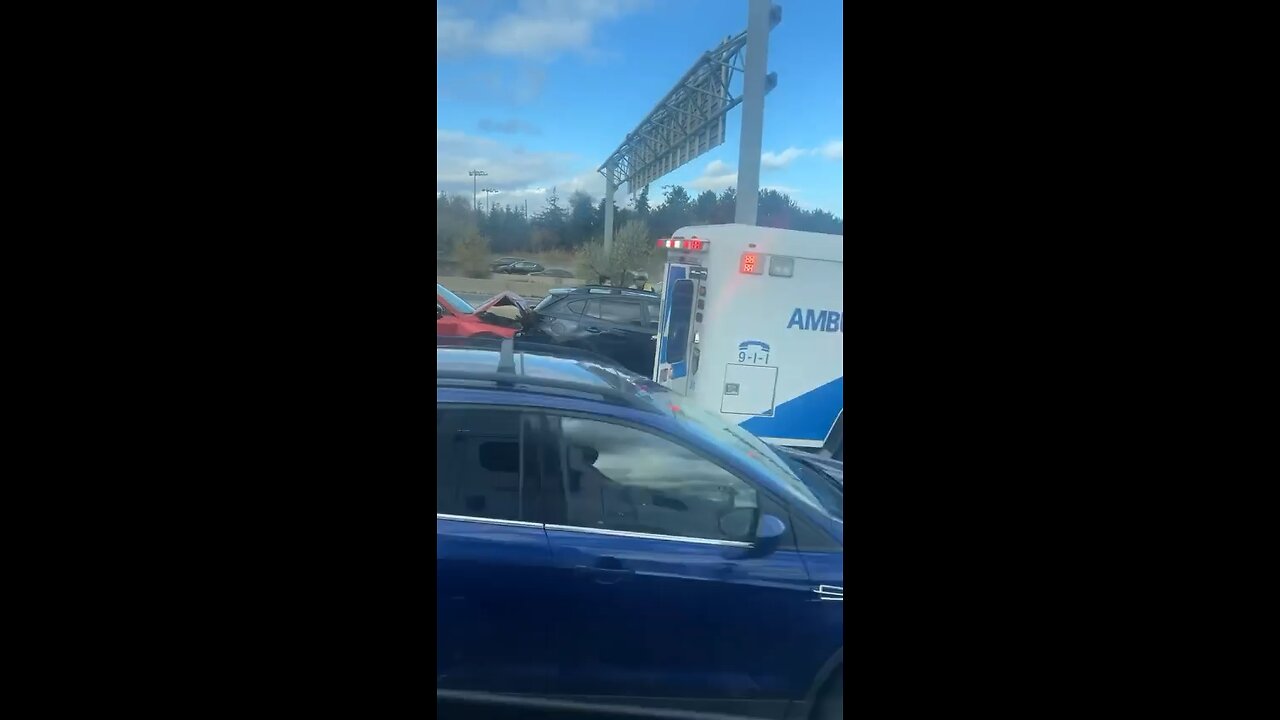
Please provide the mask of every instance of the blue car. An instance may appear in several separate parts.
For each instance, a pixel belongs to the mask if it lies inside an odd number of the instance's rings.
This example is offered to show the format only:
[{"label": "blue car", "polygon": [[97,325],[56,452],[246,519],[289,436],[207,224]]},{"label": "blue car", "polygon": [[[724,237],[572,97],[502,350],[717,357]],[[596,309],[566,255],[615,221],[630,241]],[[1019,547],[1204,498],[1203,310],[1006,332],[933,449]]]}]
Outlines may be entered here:
[{"label": "blue car", "polygon": [[656,714],[693,710],[753,717],[826,719],[843,716],[843,466],[778,451],[743,430],[683,404],[684,398],[604,360],[570,356],[561,348],[531,349],[502,344],[437,348],[437,705],[475,702],[543,708],[553,717],[622,706]]}]

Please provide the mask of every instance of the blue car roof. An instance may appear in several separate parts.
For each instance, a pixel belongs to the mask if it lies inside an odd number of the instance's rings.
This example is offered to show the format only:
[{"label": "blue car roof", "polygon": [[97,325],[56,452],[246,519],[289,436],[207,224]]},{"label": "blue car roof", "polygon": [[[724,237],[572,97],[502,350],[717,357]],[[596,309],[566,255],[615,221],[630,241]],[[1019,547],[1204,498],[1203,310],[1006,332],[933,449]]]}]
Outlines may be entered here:
[{"label": "blue car roof", "polygon": [[[670,406],[663,402],[670,393],[667,389],[620,367],[586,358],[567,358],[526,352],[516,349],[513,354],[514,372],[512,383],[524,391],[516,394],[538,395],[545,394],[575,396],[595,390],[601,394],[623,399],[626,404],[639,409],[670,416]],[[499,373],[501,356],[497,349],[469,347],[437,347],[437,378],[447,380],[450,375],[479,372]],[[555,388],[539,388],[538,380],[573,384],[575,389]],[[475,385],[464,380],[462,385]]]}]

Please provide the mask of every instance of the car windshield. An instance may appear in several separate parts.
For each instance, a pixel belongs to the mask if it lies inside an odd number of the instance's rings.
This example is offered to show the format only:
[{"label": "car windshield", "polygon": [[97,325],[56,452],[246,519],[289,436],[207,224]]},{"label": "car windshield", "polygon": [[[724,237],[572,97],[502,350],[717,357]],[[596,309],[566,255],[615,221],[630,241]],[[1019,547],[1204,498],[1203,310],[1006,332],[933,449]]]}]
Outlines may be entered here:
[{"label": "car windshield", "polygon": [[441,296],[457,311],[465,314],[474,314],[475,310],[472,306],[455,294],[440,284],[437,284],[437,294]]},{"label": "car windshield", "polygon": [[835,519],[842,521],[842,503],[837,513],[833,513],[829,504],[820,499],[809,483],[800,477],[799,471],[783,459],[768,445],[752,434],[722,420],[719,416],[691,406],[672,404],[671,408],[677,417],[690,421],[715,435],[724,434],[729,436],[733,442],[747,451],[748,456],[754,459],[773,476],[794,492],[797,497]]},{"label": "car windshield", "polygon": [[806,463],[785,453],[780,452],[776,454],[809,488],[820,501],[830,516],[843,521],[843,495],[840,484]]}]

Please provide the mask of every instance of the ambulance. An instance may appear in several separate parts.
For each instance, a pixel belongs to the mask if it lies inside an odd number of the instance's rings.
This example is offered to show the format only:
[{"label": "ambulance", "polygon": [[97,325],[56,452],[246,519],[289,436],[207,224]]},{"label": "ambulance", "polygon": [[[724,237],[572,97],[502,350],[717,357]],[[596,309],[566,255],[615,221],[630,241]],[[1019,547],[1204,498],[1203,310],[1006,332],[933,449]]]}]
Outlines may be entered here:
[{"label": "ambulance", "polygon": [[712,411],[766,441],[786,447],[804,448],[837,459],[843,459],[843,236],[734,224],[685,227],[657,243],[667,254],[661,285],[659,323],[653,379],[706,411]]}]

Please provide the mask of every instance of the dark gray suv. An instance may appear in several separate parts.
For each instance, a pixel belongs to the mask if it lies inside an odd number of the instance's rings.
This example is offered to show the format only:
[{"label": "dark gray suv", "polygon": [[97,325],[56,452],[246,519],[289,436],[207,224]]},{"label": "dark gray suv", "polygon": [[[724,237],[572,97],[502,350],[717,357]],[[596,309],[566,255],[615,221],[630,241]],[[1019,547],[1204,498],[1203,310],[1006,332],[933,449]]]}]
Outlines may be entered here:
[{"label": "dark gray suv", "polygon": [[608,286],[584,286],[575,288],[553,288],[526,320],[522,337],[534,342],[583,349],[612,360],[623,367],[644,377],[652,376],[659,322],[659,298],[656,293]]}]

